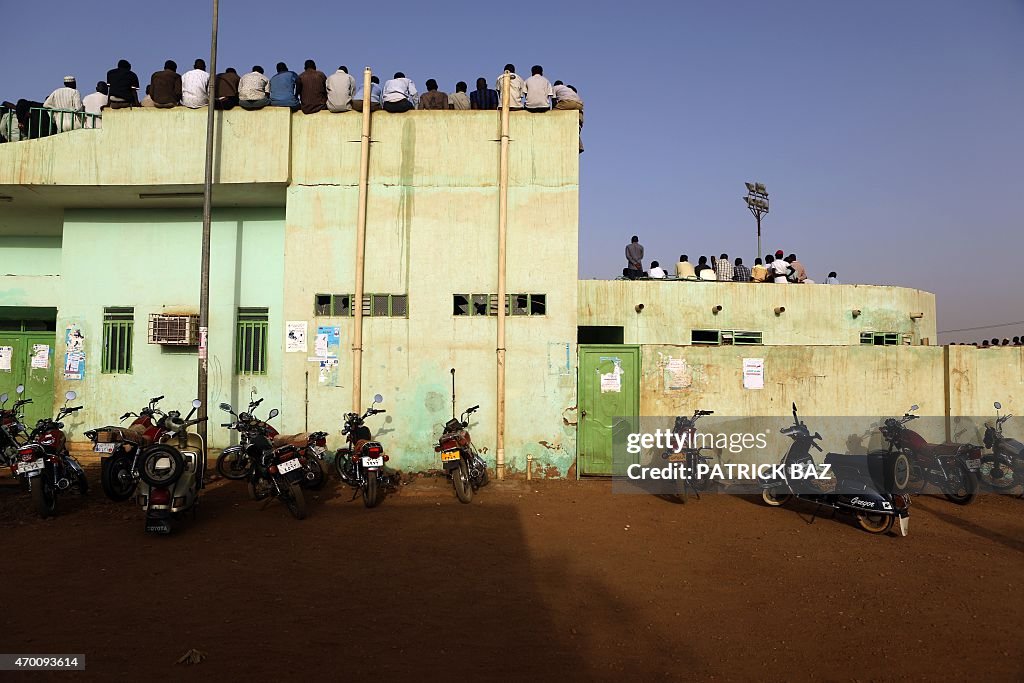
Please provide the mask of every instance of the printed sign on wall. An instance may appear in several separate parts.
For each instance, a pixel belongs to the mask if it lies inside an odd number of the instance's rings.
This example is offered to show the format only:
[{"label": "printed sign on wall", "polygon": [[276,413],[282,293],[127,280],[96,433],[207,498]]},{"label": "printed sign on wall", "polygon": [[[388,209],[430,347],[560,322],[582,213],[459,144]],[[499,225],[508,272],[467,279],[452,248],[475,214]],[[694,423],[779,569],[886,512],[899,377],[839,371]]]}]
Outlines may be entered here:
[{"label": "printed sign on wall", "polygon": [[764,389],[764,358],[745,358],[743,361],[743,378],[744,388],[749,389]]},{"label": "printed sign on wall", "polygon": [[307,352],[306,334],[307,332],[307,321],[286,321],[286,352]]},{"label": "printed sign on wall", "polygon": [[69,324],[65,331],[65,344],[64,379],[69,380],[83,380],[85,372],[85,354],[84,337],[80,329],[74,324]]}]

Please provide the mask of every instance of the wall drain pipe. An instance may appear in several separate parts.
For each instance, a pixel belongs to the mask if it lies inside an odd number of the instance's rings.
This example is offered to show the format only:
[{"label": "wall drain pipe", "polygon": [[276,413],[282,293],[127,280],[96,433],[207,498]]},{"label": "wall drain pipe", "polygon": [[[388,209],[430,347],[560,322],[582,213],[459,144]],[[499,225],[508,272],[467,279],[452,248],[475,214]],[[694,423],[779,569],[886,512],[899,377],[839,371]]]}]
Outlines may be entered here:
[{"label": "wall drain pipe", "polygon": [[371,86],[371,68],[365,67],[363,77],[363,100],[360,171],[357,220],[356,242],[355,291],[351,304],[354,308],[354,321],[352,347],[353,362],[352,412],[361,413],[362,346],[365,244],[367,212],[368,175],[371,123],[371,108],[370,104]]},{"label": "wall drain pipe", "polygon": [[505,479],[505,450],[504,446],[506,418],[505,373],[505,355],[506,291],[506,241],[508,205],[508,175],[510,91],[510,72],[505,71],[502,82],[501,115],[498,241],[497,328],[497,364],[496,459],[496,475],[499,480]]}]

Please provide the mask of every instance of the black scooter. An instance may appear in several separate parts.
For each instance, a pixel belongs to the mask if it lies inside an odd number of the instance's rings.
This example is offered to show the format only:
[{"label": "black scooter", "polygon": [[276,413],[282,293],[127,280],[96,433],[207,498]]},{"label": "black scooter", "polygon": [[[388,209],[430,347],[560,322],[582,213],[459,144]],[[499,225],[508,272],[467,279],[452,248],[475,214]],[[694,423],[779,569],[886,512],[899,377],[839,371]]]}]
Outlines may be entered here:
[{"label": "black scooter", "polygon": [[907,471],[906,455],[899,453],[874,452],[867,455],[827,453],[823,461],[833,476],[831,481],[817,479],[799,478],[813,467],[816,473],[823,473],[826,468],[816,464],[810,453],[810,447],[823,451],[816,442],[822,438],[819,433],[811,434],[805,423],[799,420],[795,403],[793,407],[794,425],[782,428],[781,433],[793,439],[792,445],[781,461],[781,475],[762,480],[762,496],[765,503],[774,507],[783,505],[794,497],[817,505],[815,517],[820,507],[855,515],[859,526],[870,533],[881,534],[889,531],[897,520],[900,536],[907,536],[909,529],[909,514],[910,498],[908,494],[894,492],[897,473]]}]

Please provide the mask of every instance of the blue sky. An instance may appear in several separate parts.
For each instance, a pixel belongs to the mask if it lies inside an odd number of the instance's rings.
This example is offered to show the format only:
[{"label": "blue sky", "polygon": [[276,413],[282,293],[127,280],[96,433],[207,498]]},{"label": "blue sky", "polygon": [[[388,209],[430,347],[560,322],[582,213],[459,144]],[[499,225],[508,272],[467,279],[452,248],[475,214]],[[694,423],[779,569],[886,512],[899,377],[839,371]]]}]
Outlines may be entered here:
[{"label": "blue sky", "polygon": [[[436,77],[444,91],[482,75],[491,82],[508,60],[525,73],[533,62],[543,64],[548,77],[576,84],[586,104],[585,153],[581,159],[580,277],[613,277],[624,265],[622,250],[630,234],[639,234],[649,257],[672,263],[680,253],[755,256],[755,226],[741,199],[744,180],[762,180],[771,192],[772,212],[764,221],[764,250],[796,251],[816,279],[835,269],[844,282],[891,283],[930,290],[938,295],[940,330],[1024,320],[1024,297],[1019,296],[1024,229],[1020,205],[1024,142],[1024,0],[804,0],[654,3],[517,1],[503,10],[477,2],[343,4],[310,0],[296,4],[227,0],[221,3],[220,64],[243,72],[256,62],[268,68],[281,59],[297,69],[309,57],[327,71],[344,62],[353,72],[367,64],[383,75],[402,70],[419,84]],[[39,15],[39,4],[3,1],[0,56],[6,67],[0,81],[0,99],[43,99],[68,72],[76,75],[84,92],[123,56],[143,79],[172,57],[184,71],[196,56],[208,57],[210,1],[187,0],[172,4],[114,0],[64,4],[56,17]],[[942,337],[944,341],[1024,334],[1023,325]]]}]

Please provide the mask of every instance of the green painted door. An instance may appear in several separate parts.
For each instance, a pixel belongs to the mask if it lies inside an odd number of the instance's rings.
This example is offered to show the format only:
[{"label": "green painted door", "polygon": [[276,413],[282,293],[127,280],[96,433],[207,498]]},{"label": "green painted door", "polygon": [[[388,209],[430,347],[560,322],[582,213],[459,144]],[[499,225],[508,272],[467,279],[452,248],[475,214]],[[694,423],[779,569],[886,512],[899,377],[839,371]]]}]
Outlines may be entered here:
[{"label": "green painted door", "polygon": [[578,395],[580,408],[578,457],[580,475],[612,475],[612,449],[614,420],[621,417],[636,418],[639,412],[640,349],[636,346],[610,345],[579,345]]},{"label": "green painted door", "polygon": [[55,336],[54,332],[0,332],[0,393],[8,393],[11,397],[8,402],[8,407],[16,396],[15,392],[17,385],[23,384],[26,390],[22,398],[32,398],[33,402],[25,406],[25,423],[30,429],[40,418],[53,416],[54,396],[53,398]]}]

